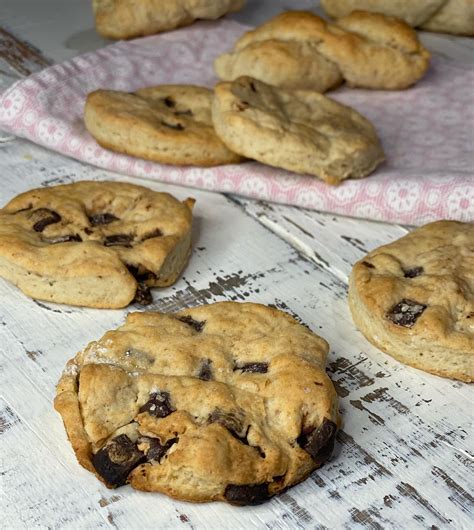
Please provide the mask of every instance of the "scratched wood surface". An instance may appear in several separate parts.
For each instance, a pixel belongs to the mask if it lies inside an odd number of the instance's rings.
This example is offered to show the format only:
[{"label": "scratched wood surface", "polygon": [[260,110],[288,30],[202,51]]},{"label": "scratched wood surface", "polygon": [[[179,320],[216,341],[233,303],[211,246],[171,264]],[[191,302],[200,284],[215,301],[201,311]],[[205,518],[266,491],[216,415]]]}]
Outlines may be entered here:
[{"label": "scratched wood surface", "polygon": [[[261,528],[472,528],[472,389],[467,385],[438,378],[401,365],[370,346],[353,326],[347,306],[347,279],[352,263],[374,247],[407,233],[406,227],[339,217],[327,214],[133,179],[158,190],[167,190],[182,199],[190,195],[197,199],[193,257],[182,278],[173,287],[154,291],[153,309],[165,311],[221,300],[251,301],[272,304],[295,315],[332,344],[327,369],[338,391],[343,420],[332,459],[303,483],[264,505],[251,508],[234,508],[221,503],[197,505],[175,501],[161,495],[135,492],[129,486],[110,491],[76,463],[59,417],[52,408],[54,387],[67,359],[89,342],[122,323],[127,313],[140,307],[111,311],[74,308],[30,300],[5,281],[0,280],[0,496],[0,528],[120,528],[244,529]],[[28,188],[89,179],[128,179],[76,162],[0,132],[0,205]],[[10,59],[0,69],[0,87],[10,85],[11,81],[43,66],[42,39],[33,40],[34,48],[20,37],[32,31],[20,9],[11,17],[9,43],[15,37],[29,50],[19,68]],[[48,56],[58,60],[69,53],[61,39],[54,48],[49,35]],[[449,50],[457,50],[458,42],[450,39]],[[263,3],[255,3],[260,16]]]}]

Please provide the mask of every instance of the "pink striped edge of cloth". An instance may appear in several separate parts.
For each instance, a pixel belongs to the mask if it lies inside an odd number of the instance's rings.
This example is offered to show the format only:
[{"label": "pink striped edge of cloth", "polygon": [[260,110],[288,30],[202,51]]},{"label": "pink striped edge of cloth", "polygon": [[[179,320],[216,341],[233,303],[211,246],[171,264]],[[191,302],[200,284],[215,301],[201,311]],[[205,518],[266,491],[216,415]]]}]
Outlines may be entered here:
[{"label": "pink striped edge of cloth", "polygon": [[474,116],[474,67],[435,56],[427,75],[416,86],[404,91],[372,91],[342,87],[328,95],[358,110],[375,125],[387,155],[387,161],[370,176],[360,180],[347,180],[335,188],[313,178],[252,162],[207,168],[167,166],[111,152],[100,147],[86,131],[82,118],[86,94],[98,88],[132,91],[142,87],[168,83],[180,83],[213,86],[217,80],[211,67],[215,57],[231,48],[235,41],[248,27],[226,20],[215,22],[200,22],[188,28],[127,42],[119,42],[48,68],[14,84],[0,96],[0,128],[6,131],[81,161],[122,174],[286,204],[343,215],[388,222],[418,225],[439,219],[474,221],[474,158],[472,145]]}]

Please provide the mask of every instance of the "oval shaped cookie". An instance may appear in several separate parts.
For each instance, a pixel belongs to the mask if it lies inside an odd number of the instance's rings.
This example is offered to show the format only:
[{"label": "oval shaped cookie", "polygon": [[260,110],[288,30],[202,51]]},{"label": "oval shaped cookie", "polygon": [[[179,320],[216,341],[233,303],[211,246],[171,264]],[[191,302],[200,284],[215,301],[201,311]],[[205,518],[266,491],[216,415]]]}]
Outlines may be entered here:
[{"label": "oval shaped cookie", "polygon": [[28,296],[53,302],[101,308],[121,308],[133,301],[144,304],[152,302],[149,286],[169,286],[175,282],[187,262],[191,249],[191,232],[193,199],[188,199],[182,203],[169,194],[157,192],[141,186],[118,182],[82,182],[31,190],[12,199],[0,212],[0,275],[15,284]]},{"label": "oval shaped cookie", "polygon": [[337,398],[333,385],[324,371],[328,347],[326,342],[283,312],[259,304],[223,302],[189,309],[174,314],[146,313],[130,313],[124,325],[92,343],[70,360],[58,384],[55,405],[62,417],[71,443],[80,464],[93,472],[111,488],[128,483],[140,490],[161,492],[179,499],[198,502],[222,500],[238,505],[258,504],[303,479],[328,459],[332,450],[338,422]]},{"label": "oval shaped cookie", "polygon": [[141,89],[133,93],[108,90],[98,90],[88,95],[85,107],[84,119],[86,128],[102,147],[137,157],[166,164],[210,166],[239,162],[241,157],[229,150],[216,134],[212,124],[211,112],[212,90],[203,87],[182,85],[163,85]]},{"label": "oval shaped cookie", "polygon": [[217,133],[230,149],[244,156],[274,166],[300,173],[316,176],[330,184],[337,184],[345,178],[362,178],[371,173],[384,159],[384,154],[374,128],[370,122],[354,110],[313,91],[286,91],[266,84],[249,77],[242,77],[230,83],[220,83],[216,86],[212,112],[214,125]]},{"label": "oval shaped cookie", "polygon": [[474,381],[474,225],[455,221],[440,221],[423,226],[394,242],[376,249],[354,265],[350,278],[349,301],[353,319],[358,328],[371,343],[405,364],[442,376],[469,382]]}]

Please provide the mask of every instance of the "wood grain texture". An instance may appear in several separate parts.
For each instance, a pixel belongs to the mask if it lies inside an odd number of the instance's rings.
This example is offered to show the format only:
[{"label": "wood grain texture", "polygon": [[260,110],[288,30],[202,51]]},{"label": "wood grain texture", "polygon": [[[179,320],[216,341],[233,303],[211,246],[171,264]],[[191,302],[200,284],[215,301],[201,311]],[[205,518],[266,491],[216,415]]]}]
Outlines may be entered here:
[{"label": "wood grain texture", "polygon": [[[408,228],[354,219],[135,179],[129,180],[170,192],[182,199],[190,195],[197,198],[193,256],[182,278],[172,287],[154,291],[153,309],[165,311],[222,300],[251,301],[271,304],[294,315],[331,343],[328,371],[339,393],[343,422],[332,459],[308,480],[262,506],[241,509],[219,503],[196,505],[171,500],[162,495],[135,492],[129,486],[110,491],[77,464],[59,416],[53,410],[54,387],[68,358],[103,333],[122,324],[128,311],[142,308],[107,311],[60,306],[28,299],[9,283],[0,281],[0,529],[40,528],[201,529],[447,528],[472,528],[472,392],[470,386],[432,376],[403,365],[376,350],[355,330],[347,306],[347,279],[353,262],[370,249],[404,235]],[[58,61],[106,43],[93,35],[91,13],[84,9],[82,0],[71,0],[67,10],[61,0],[50,0],[46,10],[33,0],[3,0],[1,16],[26,47],[27,40]],[[130,179],[84,165],[0,132],[0,205],[31,187],[46,186],[86,179]],[[310,0],[267,2],[249,0],[246,10],[233,16],[246,23],[258,23],[282,8],[308,8]],[[472,61],[473,40],[422,34],[425,44],[437,53]],[[19,78],[44,66],[31,46],[19,70],[0,58],[0,91]]]},{"label": "wood grain texture", "polygon": [[[364,252],[407,231],[401,227],[352,221],[293,208],[265,204],[144,181],[153,189],[170,191],[181,199],[191,194],[197,199],[193,257],[182,278],[171,288],[154,291],[153,309],[171,311],[198,304],[223,300],[252,301],[272,304],[293,314],[332,344],[328,370],[338,390],[344,422],[332,460],[303,483],[261,507],[241,509],[219,504],[195,505],[177,502],[158,494],[137,493],[127,486],[110,492],[76,463],[59,417],[52,408],[54,386],[66,361],[88,342],[122,323],[128,310],[105,311],[54,305],[28,299],[8,282],[0,281],[0,328],[2,348],[2,400],[1,427],[6,466],[2,468],[4,488],[3,513],[11,528],[246,528],[469,528],[471,504],[469,470],[471,463],[469,440],[471,413],[469,387],[405,367],[371,347],[353,327],[347,307],[347,275],[351,262]],[[18,139],[1,147],[3,178],[0,194],[1,204],[28,188],[89,179],[128,179],[80,164]]]}]

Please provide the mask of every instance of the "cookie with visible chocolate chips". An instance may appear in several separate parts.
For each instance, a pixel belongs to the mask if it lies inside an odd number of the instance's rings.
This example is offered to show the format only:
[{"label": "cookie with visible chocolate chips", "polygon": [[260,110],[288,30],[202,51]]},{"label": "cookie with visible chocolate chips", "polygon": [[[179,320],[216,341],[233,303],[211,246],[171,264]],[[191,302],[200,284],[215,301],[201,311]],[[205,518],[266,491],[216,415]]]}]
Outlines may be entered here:
[{"label": "cookie with visible chocolate chips", "polygon": [[423,226],[394,242],[376,249],[354,265],[349,283],[349,301],[354,322],[369,341],[401,362],[437,375],[469,382],[474,381],[474,224],[451,221],[440,221]]},{"label": "cookie with visible chocolate chips", "polygon": [[28,296],[52,302],[100,308],[121,308],[134,301],[143,304],[151,303],[152,298],[149,288],[155,286],[168,286],[175,282],[186,264],[191,250],[191,232],[193,199],[186,199],[183,203],[166,193],[156,192],[142,186],[117,182],[83,182],[31,190],[12,199],[0,212],[0,275],[15,284]]},{"label": "cookie with visible chocolate chips", "polygon": [[228,149],[215,133],[212,123],[211,114],[212,91],[205,87],[181,85],[163,85],[139,90],[133,93],[108,90],[98,90],[89,94],[86,102],[84,118],[86,127],[90,133],[102,147],[125,154],[167,164],[184,165],[213,166],[239,162],[242,158]]},{"label": "cookie with visible chocolate chips", "polygon": [[109,487],[117,487],[127,483],[140,490],[160,492],[179,499],[198,502],[219,500],[238,505],[258,504],[304,479],[330,457],[339,421],[335,389],[325,372],[328,343],[285,313],[259,304],[224,302],[184,310],[173,314],[145,312],[128,314],[125,324],[89,345],[69,361],[58,384],[55,407],[62,416],[68,436],[80,464],[93,472]]}]

